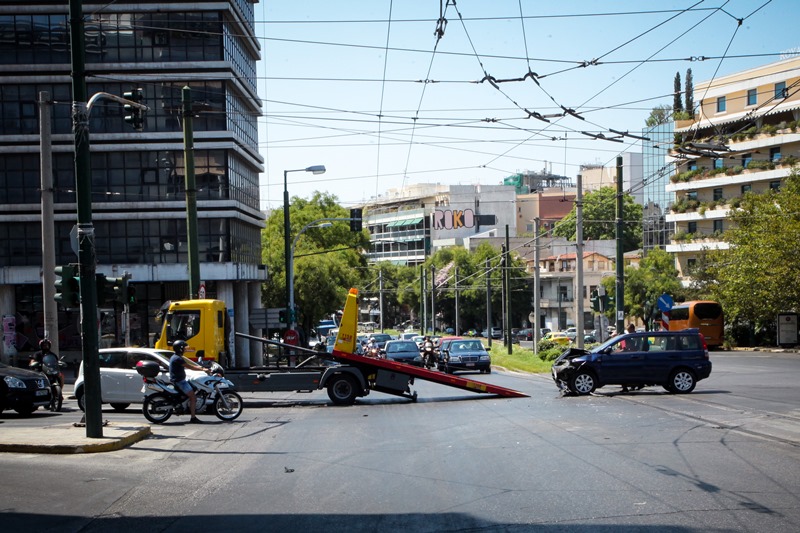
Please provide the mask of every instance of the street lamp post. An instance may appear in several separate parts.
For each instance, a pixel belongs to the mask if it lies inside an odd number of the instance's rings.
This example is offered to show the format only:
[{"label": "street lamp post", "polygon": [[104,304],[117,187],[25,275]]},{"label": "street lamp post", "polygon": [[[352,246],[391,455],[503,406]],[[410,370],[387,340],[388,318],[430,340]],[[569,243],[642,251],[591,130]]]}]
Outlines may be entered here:
[{"label": "street lamp post", "polygon": [[[291,266],[290,227],[289,206],[289,196],[287,184],[287,176],[289,172],[310,172],[316,175],[325,173],[326,169],[324,165],[316,165],[301,169],[284,170],[284,189],[283,196],[284,228],[285,262],[286,291],[287,303],[293,298],[293,294],[291,282],[292,281]],[[293,308],[289,307],[288,311],[290,316],[292,316]]]},{"label": "street lamp post", "polygon": [[290,329],[294,330],[296,327],[296,318],[294,312],[294,275],[293,271],[294,255],[297,242],[300,236],[308,229],[314,227],[319,228],[329,227],[333,225],[329,222],[312,221],[313,222],[306,224],[296,235],[292,243],[289,256],[288,267],[289,276],[288,279],[289,295],[288,299],[290,312],[289,313],[290,320],[289,318]]}]

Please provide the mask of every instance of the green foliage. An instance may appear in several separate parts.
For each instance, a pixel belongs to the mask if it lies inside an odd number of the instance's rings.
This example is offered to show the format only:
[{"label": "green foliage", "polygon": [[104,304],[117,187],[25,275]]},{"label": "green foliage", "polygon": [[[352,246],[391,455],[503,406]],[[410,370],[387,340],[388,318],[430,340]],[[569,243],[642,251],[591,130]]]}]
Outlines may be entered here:
[{"label": "green foliage", "polygon": [[[603,187],[585,194],[583,201],[584,239],[601,240],[616,239],[616,187]],[[642,237],[642,206],[635,203],[633,196],[627,193],[623,193],[623,251],[631,251],[641,247]],[[574,206],[571,211],[557,226],[553,233],[558,236],[573,240],[576,238],[576,210]]]},{"label": "green foliage", "polygon": [[646,322],[655,306],[659,296],[666,293],[675,296],[682,292],[682,288],[672,255],[660,248],[656,248],[649,251],[641,261],[639,267],[630,266],[625,269],[625,281],[624,285],[625,309],[626,316],[634,316]]},{"label": "green foliage", "polygon": [[661,105],[653,108],[649,116],[646,120],[645,123],[647,127],[652,127],[672,121],[672,108],[668,105]]},{"label": "green foliage", "polygon": [[553,361],[558,357],[566,350],[566,346],[563,345],[550,340],[545,340],[543,339],[539,341],[538,348],[538,357],[543,361]]},{"label": "green foliage", "polygon": [[[351,233],[347,222],[334,221],[330,227],[320,228],[308,227],[298,239],[294,254],[294,269],[295,303],[300,308],[299,322],[307,332],[322,318],[339,309],[343,306],[349,288],[358,286],[366,263],[362,251],[368,247],[369,238],[367,232]],[[262,251],[264,263],[268,268],[269,280],[264,286],[262,295],[265,307],[285,307],[287,303],[284,245],[284,222],[282,209],[275,209],[266,221],[267,226],[262,232]],[[338,205],[336,196],[325,193],[316,192],[311,199],[292,198],[290,205],[291,241],[308,224],[323,218],[349,218],[349,211]]]},{"label": "green foliage", "polygon": [[794,171],[785,180],[780,190],[761,194],[748,194],[743,197],[738,209],[731,212],[732,228],[725,233],[725,240],[729,242],[730,248],[709,253],[702,268],[697,269],[700,275],[699,286],[722,304],[728,321],[748,321],[753,324],[773,323],[778,312],[800,309],[800,284],[793,281],[800,279],[800,259],[797,254],[797,244],[800,240],[800,176]]}]

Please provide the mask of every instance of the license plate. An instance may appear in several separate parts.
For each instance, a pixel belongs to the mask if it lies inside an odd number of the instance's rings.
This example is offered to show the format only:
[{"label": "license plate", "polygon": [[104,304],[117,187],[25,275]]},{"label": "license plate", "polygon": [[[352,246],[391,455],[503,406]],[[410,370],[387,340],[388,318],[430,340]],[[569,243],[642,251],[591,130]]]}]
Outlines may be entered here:
[{"label": "license plate", "polygon": [[49,392],[49,390],[44,389],[42,390],[37,390],[35,394],[37,396],[47,396]]},{"label": "license plate", "polygon": [[475,365],[475,363],[467,363],[466,366],[469,367],[474,367]]}]

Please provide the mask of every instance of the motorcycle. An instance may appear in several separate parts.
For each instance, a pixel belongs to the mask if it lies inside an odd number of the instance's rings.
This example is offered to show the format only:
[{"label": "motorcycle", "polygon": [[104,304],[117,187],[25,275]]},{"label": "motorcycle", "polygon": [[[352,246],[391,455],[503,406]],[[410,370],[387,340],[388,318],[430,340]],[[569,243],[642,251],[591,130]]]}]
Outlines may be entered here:
[{"label": "motorcycle", "polygon": [[[190,413],[189,398],[170,382],[159,378],[159,365],[152,361],[140,361],[135,368],[143,378],[144,385],[142,391],[146,396],[144,400],[142,409],[144,417],[150,422],[158,424],[166,422],[173,414],[182,415]],[[234,391],[232,382],[215,374],[192,377],[187,380],[195,391],[196,399],[196,414],[213,413],[222,421],[232,421],[239,417],[243,410],[243,401],[240,395]]]},{"label": "motorcycle", "polygon": [[47,353],[41,362],[33,360],[29,364],[30,369],[43,373],[49,381],[51,393],[51,401],[48,409],[53,412],[57,412],[61,411],[63,403],[63,399],[61,383],[63,382],[63,373],[61,369],[66,367],[66,363],[62,361],[52,353]]},{"label": "motorcycle", "polygon": [[428,369],[437,367],[437,357],[434,349],[432,344],[426,343],[423,347],[421,351],[423,366]]}]

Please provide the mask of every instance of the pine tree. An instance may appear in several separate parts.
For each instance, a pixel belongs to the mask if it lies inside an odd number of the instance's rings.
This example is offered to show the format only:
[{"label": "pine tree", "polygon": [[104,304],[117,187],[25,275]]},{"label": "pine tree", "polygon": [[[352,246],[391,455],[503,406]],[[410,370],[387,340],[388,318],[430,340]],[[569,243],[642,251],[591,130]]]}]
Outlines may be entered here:
[{"label": "pine tree", "polygon": [[681,95],[682,90],[680,73],[676,72],[674,81],[673,104],[673,113],[679,113],[683,111],[683,107]]},{"label": "pine tree", "polygon": [[694,111],[693,88],[693,82],[692,71],[690,67],[686,72],[685,83],[685,109],[690,119],[694,119]]}]

